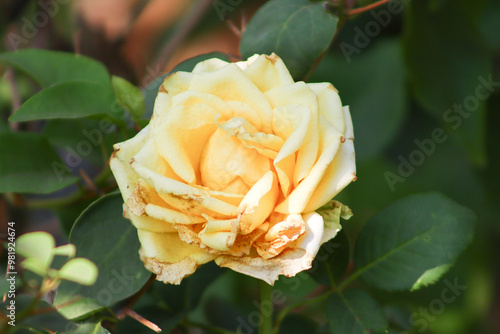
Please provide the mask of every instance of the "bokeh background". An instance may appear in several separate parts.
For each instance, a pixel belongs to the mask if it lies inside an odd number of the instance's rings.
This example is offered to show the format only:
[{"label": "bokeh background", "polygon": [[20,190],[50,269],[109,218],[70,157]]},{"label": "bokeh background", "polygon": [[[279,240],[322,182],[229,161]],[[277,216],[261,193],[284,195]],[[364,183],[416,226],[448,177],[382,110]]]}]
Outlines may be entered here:
[{"label": "bokeh background", "polygon": [[[412,324],[411,333],[500,333],[500,105],[500,0],[413,0],[390,3],[356,16],[344,23],[330,48],[308,80],[312,82],[329,81],[338,89],[344,104],[350,105],[355,130],[358,180],[341,193],[338,199],[351,207],[354,217],[343,225],[352,245],[360,229],[370,216],[395,200],[414,193],[437,191],[474,210],[478,218],[474,240],[442,280],[431,286],[414,292],[390,293],[367,287],[382,305],[391,322],[403,329]],[[217,51],[225,53],[233,60],[239,59],[239,42],[242,28],[264,1],[236,0],[73,0],[0,0],[0,52],[28,48],[39,48],[79,53],[101,61],[112,74],[120,76],[143,88],[157,76],[167,73],[183,60],[200,54]],[[68,231],[78,214],[100,194],[91,194],[85,200],[54,209],[38,209],[36,203],[45,197],[4,194],[0,199],[0,227],[5,232],[7,221],[16,221],[19,233],[44,229],[56,236],[58,243],[66,243]],[[194,316],[228,328],[236,326],[257,308],[252,302],[258,296],[256,281],[227,270],[206,292]],[[51,129],[44,123],[7,124],[7,117],[40,88],[28,77],[0,65],[0,130],[10,126],[25,130],[52,133],[51,142],[56,143],[66,134]],[[276,286],[286,295],[287,303],[316,295],[322,288],[305,273],[294,279],[281,279]],[[96,175],[107,160],[98,155],[83,166],[87,175]],[[313,326],[319,332],[323,331],[324,309],[312,307],[303,311],[319,322]],[[460,287],[453,301],[443,300],[443,292],[450,282],[458,282]],[[284,324],[283,333],[295,333],[305,320],[298,318]],[[131,334],[135,324],[124,322]],[[157,292],[165,288],[160,285],[154,285]],[[152,312],[151,318],[162,317]]]}]

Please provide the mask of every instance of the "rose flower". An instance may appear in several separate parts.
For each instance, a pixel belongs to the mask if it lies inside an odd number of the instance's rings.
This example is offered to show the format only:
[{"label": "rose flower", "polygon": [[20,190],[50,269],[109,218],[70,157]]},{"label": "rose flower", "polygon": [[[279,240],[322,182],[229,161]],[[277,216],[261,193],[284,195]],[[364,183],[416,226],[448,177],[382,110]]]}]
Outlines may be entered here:
[{"label": "rose flower", "polygon": [[[348,217],[348,208],[331,199],[356,177],[352,125],[348,107],[343,107],[336,89],[329,83],[314,83],[294,82],[282,60],[276,55],[254,55],[246,61],[230,63],[217,59],[211,59],[198,63],[192,72],[176,72],[166,78],[159,90],[150,124],[133,138],[117,144],[110,163],[124,200],[124,215],[136,226],[141,246],[139,253],[147,269],[157,274],[157,279],[167,283],[179,284],[183,278],[193,273],[198,266],[213,260],[220,266],[273,283],[280,275],[291,276],[309,268],[322,243],[334,237],[340,228],[339,216]],[[330,208],[315,212],[328,202]]]}]

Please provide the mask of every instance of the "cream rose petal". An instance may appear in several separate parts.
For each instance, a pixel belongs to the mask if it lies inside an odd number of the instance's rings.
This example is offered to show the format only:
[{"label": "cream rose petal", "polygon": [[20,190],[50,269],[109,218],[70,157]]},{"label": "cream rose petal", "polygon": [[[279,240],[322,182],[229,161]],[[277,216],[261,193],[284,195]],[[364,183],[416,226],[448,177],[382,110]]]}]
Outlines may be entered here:
[{"label": "cream rose petal", "polygon": [[306,212],[315,210],[326,203],[350,183],[356,180],[356,171],[354,145],[353,140],[354,140],[353,127],[348,107],[343,107],[346,129],[343,141],[341,141],[339,149],[333,161],[326,170],[321,182],[314,191],[304,210]]},{"label": "cream rose petal", "polygon": [[304,212],[304,210],[318,184],[322,182],[322,178],[326,170],[333,160],[339,148],[342,135],[339,133],[326,121],[320,121],[320,150],[322,153],[306,178],[293,190],[289,196],[285,198],[282,202],[278,204],[275,210],[281,213],[291,214]]},{"label": "cream rose petal", "polygon": [[156,190],[161,198],[170,205],[186,211],[192,210],[199,206],[201,206],[216,213],[227,216],[235,216],[237,213],[237,207],[228,203],[213,197],[208,192],[161,175],[152,171],[137,161],[132,160],[130,164],[133,170],[143,179]]},{"label": "cream rose petal", "polygon": [[243,68],[246,74],[263,93],[273,88],[277,87],[290,85],[294,82],[288,70],[281,59],[274,53],[269,56],[267,55],[260,55],[253,60],[250,65]]},{"label": "cream rose petal", "polygon": [[203,73],[215,71],[228,65],[229,63],[223,60],[216,58],[212,58],[200,62],[196,65],[192,71],[192,73]]},{"label": "cream rose petal", "polygon": [[[276,168],[282,191],[285,196],[289,194],[293,184],[293,178],[295,167],[295,157],[294,153],[300,150],[307,138],[310,127],[311,115],[308,107],[300,105],[292,104],[278,107],[273,110],[273,128],[276,134],[280,136],[284,136],[286,140],[277,156],[274,160],[274,164]],[[278,123],[284,128],[278,130]],[[285,119],[287,123],[283,122]]]},{"label": "cream rose petal", "polygon": [[[263,94],[236,64],[230,64],[226,66],[211,72],[198,73],[195,80],[191,81],[190,89],[192,89],[216,95],[225,101],[241,101],[249,106],[258,113],[262,121],[263,127],[262,131],[270,133],[270,127],[272,115],[272,110],[268,101]],[[230,85],[226,84],[230,81]]]},{"label": "cream rose petal", "polygon": [[[297,104],[307,107],[309,109],[302,112],[309,112],[309,120],[307,124],[307,132],[302,143],[297,151],[298,153],[294,171],[293,182],[295,187],[300,181],[306,177],[317,159],[319,144],[318,123],[319,119],[318,108],[318,99],[314,92],[303,82],[298,82],[291,85],[272,89],[265,94],[273,108]],[[287,122],[292,117],[297,117],[294,114],[284,115],[282,121]],[[279,122],[273,118],[273,130],[278,128]]]},{"label": "cream rose petal", "polygon": [[166,233],[170,233],[177,232],[173,225],[164,221],[153,218],[147,215],[137,216],[128,211],[126,206],[124,203],[124,217],[128,218],[137,229],[141,229],[146,230],[151,232]]},{"label": "cream rose petal", "polygon": [[336,128],[339,133],[344,133],[346,128],[346,120],[344,117],[344,113],[340,97],[337,91],[334,86],[330,83],[309,83],[308,86],[316,95],[318,100],[319,110],[320,115],[330,122],[330,124]]},{"label": "cream rose petal", "polygon": [[312,262],[320,247],[324,230],[324,225],[323,218],[318,214],[314,212],[303,216],[306,225],[306,229],[303,235],[295,241],[295,249],[285,249],[280,255],[269,259],[264,259],[260,257],[241,257],[227,256],[223,255],[216,258],[215,261],[220,267],[227,267],[237,272],[263,280],[272,286],[280,275],[291,277],[304,270],[311,268]]},{"label": "cream rose petal", "polygon": [[214,255],[209,254],[198,247],[187,244],[180,240],[177,233],[157,233],[144,230],[138,228],[138,234],[141,245],[140,255],[147,269],[157,274],[157,279],[166,283],[179,284],[183,278],[193,273],[199,265],[206,263],[214,259]]},{"label": "cream rose petal", "polygon": [[211,248],[222,251],[229,251],[234,244],[236,238],[239,231],[239,219],[221,220],[212,220],[207,217],[207,222],[203,230],[199,234],[200,239],[202,243]]},{"label": "cream rose petal", "polygon": [[205,146],[203,151],[200,165],[201,175],[201,179],[204,186],[217,190],[224,190],[229,184],[235,180],[239,180],[243,181],[241,188],[242,192],[237,192],[244,194],[267,172],[272,168],[269,159],[261,155],[257,151],[248,148],[243,145],[240,140],[232,136],[223,129],[219,128],[211,137]]},{"label": "cream rose petal", "polygon": [[162,117],[156,117],[151,121],[152,133],[157,151],[168,163],[172,168],[185,182],[189,183],[196,184],[200,177],[198,168],[199,162],[204,145],[217,128],[213,121],[218,112],[207,104],[201,103],[191,105],[185,106],[174,106],[168,109],[168,113]]},{"label": "cream rose petal", "polygon": [[253,186],[243,199],[238,209],[240,216],[240,228],[243,235],[250,233],[263,223],[272,212],[278,196],[278,183],[275,174],[271,171],[269,171]]},{"label": "cream rose petal", "polygon": [[126,141],[114,145],[115,152],[113,154],[110,160],[110,167],[112,170],[124,200],[125,201],[131,196],[138,181],[139,177],[131,168],[128,162],[144,145],[148,139],[149,127],[147,126],[134,137]]}]

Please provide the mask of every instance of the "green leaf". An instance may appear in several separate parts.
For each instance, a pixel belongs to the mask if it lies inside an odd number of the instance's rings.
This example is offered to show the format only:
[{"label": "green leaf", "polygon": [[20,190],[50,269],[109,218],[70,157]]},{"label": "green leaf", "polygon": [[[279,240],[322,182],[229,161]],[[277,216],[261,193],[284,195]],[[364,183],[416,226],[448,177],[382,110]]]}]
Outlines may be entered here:
[{"label": "green leaf", "polygon": [[302,315],[296,314],[291,314],[284,318],[284,319],[280,326],[278,334],[301,333],[315,334],[319,332],[318,324],[310,318]]},{"label": "green leaf", "polygon": [[349,242],[345,232],[342,228],[334,238],[322,245],[312,264],[312,268],[307,271],[318,283],[330,286],[334,282],[340,280],[345,274],[350,258],[350,251]]},{"label": "green leaf", "polygon": [[75,256],[76,252],[76,247],[72,244],[67,244],[55,248],[53,251],[54,256],[55,255],[58,255],[65,256],[69,258],[73,258]]},{"label": "green leaf", "polygon": [[343,105],[349,105],[355,132],[356,157],[358,161],[374,157],[389,146],[402,127],[407,111],[407,100],[405,84],[405,73],[401,54],[399,41],[395,39],[382,39],[370,49],[364,50],[359,56],[353,57],[352,61],[344,56],[327,54],[311,77],[311,81],[318,82],[331,82],[338,90]]},{"label": "green leaf", "polygon": [[[24,326],[34,328],[46,334],[45,330],[56,331],[60,331],[76,326],[73,322],[67,320],[53,307],[43,300],[39,300],[37,305],[32,315],[16,321],[16,327]],[[34,297],[24,294],[16,295],[16,312],[18,315],[33,302]],[[5,308],[3,306],[1,311],[5,312]]]},{"label": "green leaf", "polygon": [[38,193],[42,194],[54,192],[76,182],[79,179],[69,173],[66,166],[62,163],[59,157],[45,138],[35,133],[19,132],[2,132],[0,135],[0,153],[2,157],[2,162],[0,165],[0,192],[34,193]]},{"label": "green leaf", "polygon": [[63,332],[59,332],[56,334],[110,334],[110,332],[103,328],[100,323],[85,323],[78,325],[77,329],[68,330]]},{"label": "green leaf", "polygon": [[26,49],[17,51],[0,54],[0,60],[25,72],[34,78],[41,86],[46,87],[59,83],[70,81],[86,81],[98,84],[109,83],[109,75],[106,69],[101,63],[86,57],[74,54],[40,49]]},{"label": "green leaf", "polygon": [[500,20],[498,20],[500,13],[500,3],[495,0],[489,0],[484,11],[483,12],[480,21],[480,28],[483,35],[491,48],[497,51],[500,51]]},{"label": "green leaf", "polygon": [[[82,159],[89,163],[99,166],[104,166],[109,158],[108,152],[112,152],[112,144],[118,141],[116,135],[116,127],[110,120],[105,118],[99,119],[52,119],[46,121],[42,133],[49,141],[55,147],[60,149],[64,152],[63,159],[69,163]],[[79,214],[88,204],[78,210]]]},{"label": "green leaf", "polygon": [[21,235],[17,240],[16,249],[18,253],[28,259],[32,259],[39,263],[41,268],[46,272],[50,266],[52,262],[54,254],[53,255],[53,250],[55,246],[55,241],[52,235],[46,232],[32,232]]},{"label": "green leaf", "polygon": [[114,95],[109,85],[97,84],[92,82],[78,81],[72,81],[55,84],[39,92],[26,101],[14,114],[9,117],[9,121],[14,122],[30,121],[43,119],[72,118],[79,118],[97,115],[106,115],[111,118],[114,122],[120,125],[124,124],[124,117],[123,110],[116,103]]},{"label": "green leaf", "polygon": [[113,88],[114,88],[117,100],[120,105],[128,110],[131,115],[133,119],[140,119],[145,111],[145,107],[144,98],[140,89],[121,77],[113,76],[112,79]]},{"label": "green leaf", "polygon": [[68,318],[76,318],[103,307],[109,306],[134,294],[143,286],[150,276],[150,272],[145,269],[143,264],[139,257],[138,250],[140,246],[135,227],[128,220],[123,217],[123,201],[119,192],[101,198],[88,207],[81,215],[73,227],[70,236],[70,241],[77,247],[77,256],[84,257],[95,263],[98,267],[99,275],[95,284],[88,287],[69,282],[62,282],[56,294],[54,305],[60,305],[73,301],[75,301],[60,308],[60,312]]},{"label": "green leaf", "polygon": [[439,266],[435,268],[430,269],[424,272],[422,275],[415,283],[412,287],[411,290],[412,291],[419,289],[419,288],[433,284],[438,281],[440,277],[444,275],[450,268],[453,265],[449,264],[445,264]]},{"label": "green leaf", "polygon": [[203,54],[190,58],[180,63],[170,72],[164,75],[162,75],[156,78],[147,86],[143,89],[143,93],[145,102],[145,109],[146,111],[143,118],[150,119],[153,113],[155,100],[158,93],[159,88],[167,76],[175,72],[181,71],[190,72],[193,70],[197,63],[212,58],[217,58],[229,62],[229,58],[226,54],[218,52],[210,52],[212,53]]},{"label": "green leaf", "polygon": [[98,276],[98,269],[94,263],[87,259],[83,258],[74,258],[64,264],[62,268],[58,271],[56,276],[62,279],[74,282],[83,285],[89,286],[95,284]]},{"label": "green leaf", "polygon": [[367,334],[377,332],[382,332],[388,325],[382,310],[374,299],[369,295],[363,291],[359,290],[347,290],[333,295],[328,299],[327,306],[327,314],[331,334],[341,333],[358,334]]},{"label": "green leaf", "polygon": [[434,193],[411,196],[393,203],[373,216],[366,224],[360,233],[354,251],[354,264],[357,269],[355,275],[359,274],[369,283],[379,288],[387,290],[410,290],[423,274],[428,270],[439,266],[452,264],[461,252],[472,239],[475,216],[471,210],[462,206],[442,195]]},{"label": "green leaf", "polygon": [[305,0],[272,0],[261,7],[252,18],[243,33],[240,45],[241,56],[245,59],[255,54],[267,54],[276,53],[285,63],[295,80],[303,79],[321,54],[326,51],[335,33],[338,17],[326,13],[322,3]]},{"label": "green leaf", "polygon": [[433,116],[444,122],[467,152],[471,161],[479,166],[486,164],[486,142],[485,137],[486,117],[485,101],[491,93],[490,89],[498,89],[498,87],[484,85],[483,81],[488,81],[491,74],[492,55],[482,37],[477,22],[477,12],[483,7],[484,1],[472,2],[464,0],[446,2],[435,11],[431,11],[429,0],[413,1],[409,4],[405,19],[404,54],[415,97]]}]

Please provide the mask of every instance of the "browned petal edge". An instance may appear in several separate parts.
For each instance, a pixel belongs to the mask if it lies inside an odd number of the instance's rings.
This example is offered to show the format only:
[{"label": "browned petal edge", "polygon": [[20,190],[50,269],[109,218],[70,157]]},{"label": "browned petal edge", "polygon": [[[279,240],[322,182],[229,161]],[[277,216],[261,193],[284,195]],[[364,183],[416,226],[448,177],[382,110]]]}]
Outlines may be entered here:
[{"label": "browned petal edge", "polygon": [[178,231],[178,233],[180,240],[188,244],[196,246],[202,249],[210,254],[219,255],[228,255],[236,257],[240,257],[248,255],[253,244],[260,236],[266,232],[266,231],[258,228],[251,233],[246,235],[240,235],[236,236],[235,241],[232,248],[228,251],[221,251],[213,249],[209,247],[202,243],[200,237],[199,239],[198,233],[194,230],[198,224],[194,225],[190,225],[174,224],[174,228]]},{"label": "browned petal edge", "polygon": [[264,55],[266,59],[267,59],[273,63],[271,64],[275,64],[279,59],[279,57],[275,54],[274,53],[270,55]]},{"label": "browned petal edge", "polygon": [[215,262],[221,267],[226,267],[246,275],[263,280],[272,286],[281,274],[288,277],[293,277],[298,273],[311,268],[314,257],[306,252],[304,249],[298,248],[296,249],[286,249],[277,257],[269,259],[263,259],[259,257],[243,257],[221,256],[215,259]]},{"label": "browned petal edge", "polygon": [[143,193],[139,184],[134,188],[132,195],[127,199],[124,209],[127,209],[136,216],[140,217],[141,216],[145,214],[146,203],[145,202]]},{"label": "browned petal edge", "polygon": [[172,263],[162,262],[154,258],[144,256],[142,248],[139,250],[140,258],[143,261],[146,268],[147,269],[157,275],[155,279],[165,283],[178,285],[181,283],[182,279],[194,273],[199,266],[194,260],[188,257],[176,263]]}]

